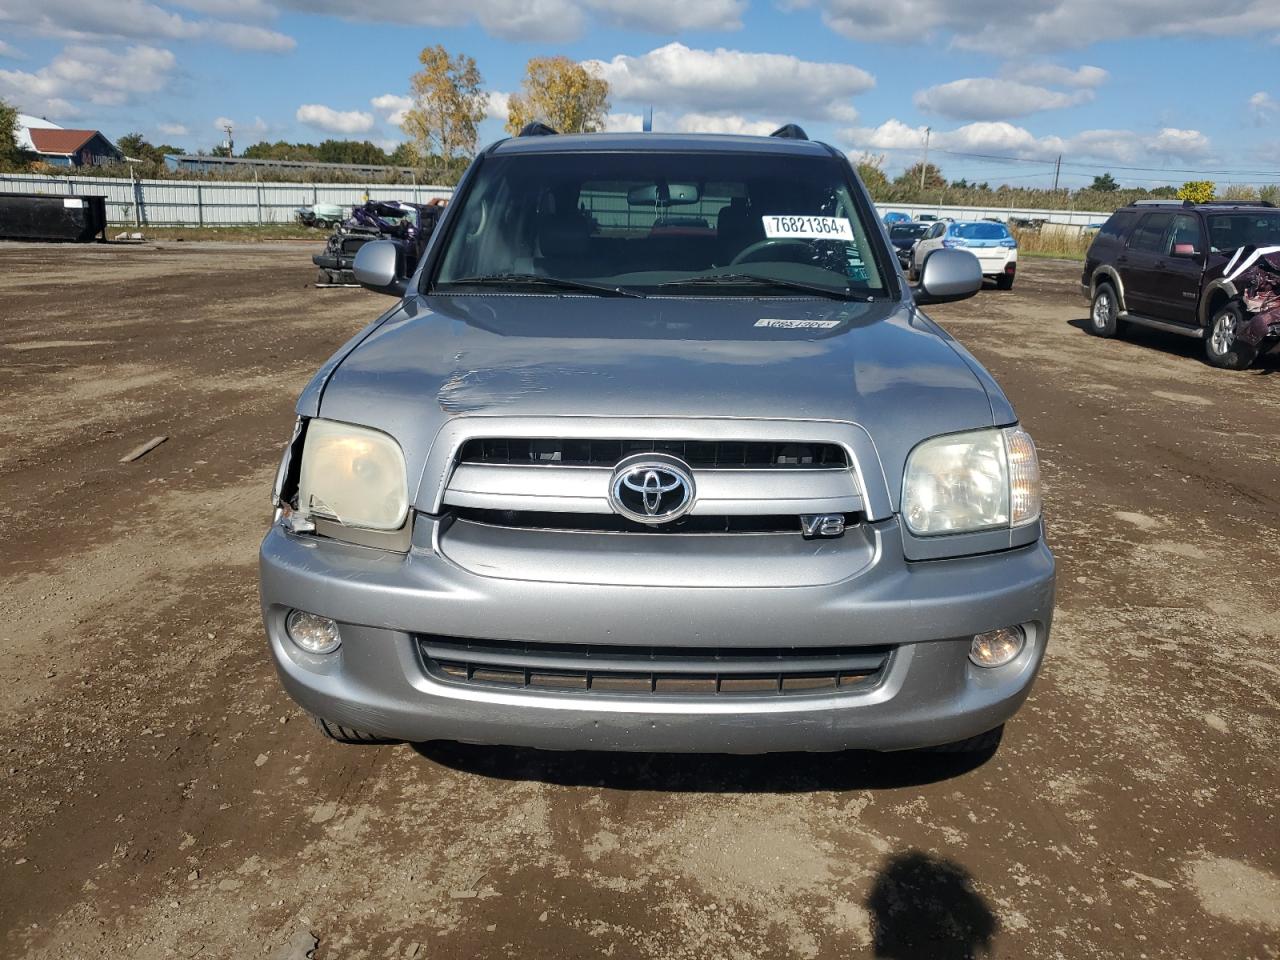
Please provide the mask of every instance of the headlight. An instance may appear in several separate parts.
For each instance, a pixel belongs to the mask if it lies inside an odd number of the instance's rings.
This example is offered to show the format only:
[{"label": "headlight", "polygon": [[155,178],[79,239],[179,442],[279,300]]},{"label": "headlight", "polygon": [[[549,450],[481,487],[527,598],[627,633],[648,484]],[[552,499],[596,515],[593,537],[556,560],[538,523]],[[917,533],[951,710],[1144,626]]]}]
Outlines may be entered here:
[{"label": "headlight", "polygon": [[396,441],[382,432],[339,422],[315,419],[309,422],[305,438],[298,484],[298,512],[304,516],[324,518],[347,525],[376,530],[398,530],[403,526],[408,509],[406,465],[402,451]]},{"label": "headlight", "polygon": [[951,534],[1022,526],[1036,521],[1042,512],[1038,463],[1032,439],[1017,426],[1001,429],[982,430],[933,438],[918,445],[908,458],[903,487],[902,512],[909,531],[919,536]]}]

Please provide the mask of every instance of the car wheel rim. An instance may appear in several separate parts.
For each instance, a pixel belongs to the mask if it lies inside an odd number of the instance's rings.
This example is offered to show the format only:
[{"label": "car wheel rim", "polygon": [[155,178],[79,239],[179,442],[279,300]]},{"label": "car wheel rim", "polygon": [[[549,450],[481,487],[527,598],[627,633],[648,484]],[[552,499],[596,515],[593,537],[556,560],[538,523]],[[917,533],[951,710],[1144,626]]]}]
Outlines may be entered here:
[{"label": "car wheel rim", "polygon": [[1093,312],[1093,323],[1098,329],[1102,329],[1106,327],[1109,321],[1110,315],[1110,297],[1106,294],[1100,294],[1095,300]]},{"label": "car wheel rim", "polygon": [[1224,315],[1216,321],[1211,338],[1211,345],[1216,354],[1223,355],[1229,351],[1235,339],[1235,318],[1229,315]]}]

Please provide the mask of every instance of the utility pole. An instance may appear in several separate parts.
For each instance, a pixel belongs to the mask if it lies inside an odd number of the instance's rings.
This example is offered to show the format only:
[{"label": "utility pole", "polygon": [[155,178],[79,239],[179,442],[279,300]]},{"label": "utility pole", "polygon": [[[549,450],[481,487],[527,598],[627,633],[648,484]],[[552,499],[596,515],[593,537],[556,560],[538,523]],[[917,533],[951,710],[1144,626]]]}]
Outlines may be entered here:
[{"label": "utility pole", "polygon": [[226,134],[226,141],[227,157],[234,157],[233,124],[228,123],[224,125],[224,130]]},{"label": "utility pole", "polygon": [[1056,163],[1053,188],[1053,192],[1056,193],[1059,187],[1059,180],[1062,156],[1058,155]]},{"label": "utility pole", "polygon": [[928,167],[928,153],[931,128],[927,126],[925,131],[924,152],[924,160],[921,168],[920,183],[920,189],[924,190],[926,174]]}]

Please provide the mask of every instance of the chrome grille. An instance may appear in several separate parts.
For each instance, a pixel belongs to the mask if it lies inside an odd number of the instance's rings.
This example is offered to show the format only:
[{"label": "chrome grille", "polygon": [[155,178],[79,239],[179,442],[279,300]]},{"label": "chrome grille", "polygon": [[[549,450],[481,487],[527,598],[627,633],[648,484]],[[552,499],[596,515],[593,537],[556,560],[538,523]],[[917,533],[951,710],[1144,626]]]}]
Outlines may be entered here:
[{"label": "chrome grille", "polygon": [[476,438],[465,442],[458,461],[465,464],[506,465],[554,464],[566,466],[602,467],[613,468],[623,457],[642,452],[661,452],[679,457],[695,469],[735,468],[740,469],[789,468],[848,468],[847,452],[838,444],[814,442],[709,441],[637,439],[578,439]]},{"label": "chrome grille", "polygon": [[771,697],[865,691],[875,685],[893,652],[890,646],[796,648],[671,647],[536,643],[517,641],[481,640],[425,635],[416,638],[425,669],[434,678],[445,683],[528,692],[623,697]]}]

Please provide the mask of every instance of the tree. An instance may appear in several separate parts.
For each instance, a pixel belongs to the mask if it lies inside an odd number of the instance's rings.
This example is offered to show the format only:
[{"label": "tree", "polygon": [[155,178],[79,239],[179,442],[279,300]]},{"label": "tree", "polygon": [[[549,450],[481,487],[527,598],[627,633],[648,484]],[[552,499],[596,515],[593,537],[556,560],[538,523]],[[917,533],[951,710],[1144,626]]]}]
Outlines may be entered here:
[{"label": "tree", "polygon": [[1119,184],[1109,172],[1095,176],[1092,183],[1088,189],[1101,192],[1113,192],[1119,188]]},{"label": "tree", "polygon": [[1223,195],[1223,199],[1229,200],[1246,201],[1255,201],[1259,199],[1259,194],[1257,189],[1251,185],[1243,184],[1233,184],[1228,186]]},{"label": "tree", "polygon": [[1176,195],[1177,199],[1190,201],[1194,203],[1203,203],[1213,200],[1215,195],[1215,184],[1210,181],[1187,181],[1179,188]]},{"label": "tree", "polygon": [[588,133],[601,131],[609,105],[609,83],[581,65],[564,56],[530,58],[527,64],[522,93],[511,94],[508,101],[507,131],[515,135],[529,122],[540,120],[562,133]]},{"label": "tree", "polygon": [[389,156],[389,163],[394,166],[409,167],[419,166],[422,160],[413,143],[401,142]]},{"label": "tree", "polygon": [[17,117],[17,109],[5,100],[0,97],[0,167],[13,167],[22,166],[29,162],[31,158],[28,152],[19,148],[16,141]]},{"label": "tree", "polygon": [[883,170],[886,159],[884,154],[876,155],[866,152],[857,159],[855,166],[858,174],[873,197],[882,196],[889,183],[888,179]]},{"label": "tree", "polygon": [[477,140],[477,126],[486,116],[487,96],[482,89],[482,78],[473,58],[462,54],[452,58],[441,44],[423,49],[419,57],[422,69],[410,77],[413,105],[407,112],[401,128],[413,139],[419,155],[424,158],[438,157],[450,168],[456,159],[474,154]]},{"label": "tree", "polygon": [[[894,181],[895,185],[906,187],[919,187],[921,180],[921,174],[922,164],[918,162],[907,169]],[[926,190],[937,190],[946,187],[946,181],[938,167],[929,163],[925,169],[924,186]]]},{"label": "tree", "polygon": [[316,150],[318,161],[326,163],[373,165],[386,165],[388,161],[387,155],[381,148],[369,141],[336,140],[328,139],[319,144]]},{"label": "tree", "polygon": [[143,134],[136,132],[131,132],[117,139],[115,144],[127,158],[144,160],[149,159],[146,154],[150,146]]}]

